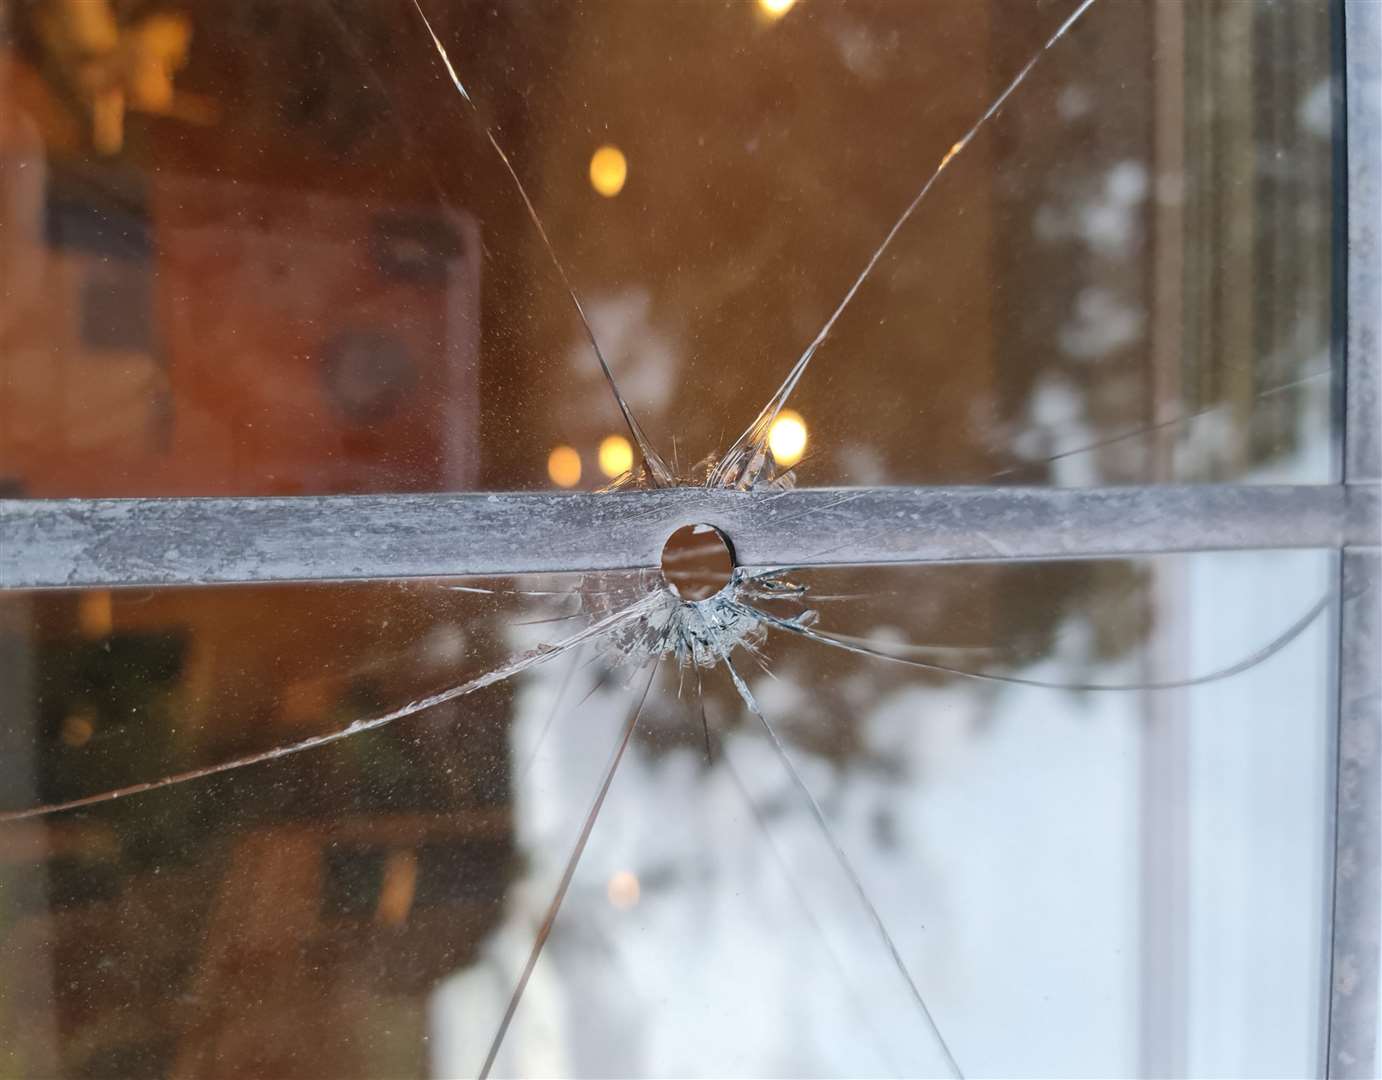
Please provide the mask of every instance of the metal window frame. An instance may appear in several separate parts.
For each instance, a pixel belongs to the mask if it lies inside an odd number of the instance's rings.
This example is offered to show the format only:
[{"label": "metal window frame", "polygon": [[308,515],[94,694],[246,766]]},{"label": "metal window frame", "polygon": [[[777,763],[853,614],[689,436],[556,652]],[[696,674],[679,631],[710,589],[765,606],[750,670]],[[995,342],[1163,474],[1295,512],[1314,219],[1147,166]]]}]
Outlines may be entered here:
[{"label": "metal window frame", "polygon": [[765,494],[680,490],[603,495],[501,494],[257,498],[0,501],[0,589],[198,585],[580,571],[655,565],[665,536],[682,524],[707,521],[727,531],[743,564],[761,566],[1095,558],[1193,551],[1278,548],[1332,549],[1339,552],[1337,760],[1331,833],[1335,844],[1322,1072],[1335,1078],[1375,1077],[1382,1068],[1382,589],[1382,383],[1378,358],[1382,315],[1380,152],[1382,148],[1382,5],[1373,0],[1343,0],[1346,258],[1342,481],[1328,486],[1203,485],[1088,489],[932,487],[810,490]]},{"label": "metal window frame", "polygon": [[[1338,684],[1334,872],[1325,1074],[1332,1078],[1377,1077],[1382,1066],[1378,1040],[1382,1039],[1382,773],[1382,559],[1374,511],[1367,536],[1342,550],[1337,663]],[[1346,276],[1346,341],[1344,354],[1343,481],[1346,490],[1376,492],[1382,481],[1382,421],[1379,331],[1382,327],[1382,229],[1382,166],[1382,7],[1371,0],[1344,0],[1344,33]]]},{"label": "metal window frame", "polygon": [[506,494],[0,501],[0,585],[11,588],[163,586],[588,571],[657,565],[664,540],[681,525],[705,522],[723,529],[746,567],[1110,557],[1190,551],[1281,548],[1346,548],[1374,543],[1380,496],[1376,487],[1344,486],[1171,485],[1085,489],[941,487],[816,489],[760,494],[688,488],[609,494]]}]

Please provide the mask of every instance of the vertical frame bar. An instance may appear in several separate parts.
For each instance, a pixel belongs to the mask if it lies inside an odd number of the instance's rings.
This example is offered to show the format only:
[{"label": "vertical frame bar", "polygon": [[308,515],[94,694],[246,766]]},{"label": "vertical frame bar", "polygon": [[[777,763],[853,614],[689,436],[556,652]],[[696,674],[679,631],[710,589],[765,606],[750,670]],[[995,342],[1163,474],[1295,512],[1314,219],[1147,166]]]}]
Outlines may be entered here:
[{"label": "vertical frame bar", "polygon": [[1347,230],[1344,470],[1344,482],[1350,484],[1376,484],[1382,481],[1382,375],[1379,371],[1379,339],[1382,335],[1382,180],[1382,60],[1382,7],[1373,0],[1345,0],[1345,109]]},{"label": "vertical frame bar", "polygon": [[1379,1067],[1379,981],[1382,977],[1382,761],[1382,667],[1378,667],[1382,643],[1382,553],[1374,551],[1345,551],[1342,561],[1341,633],[1338,660],[1340,685],[1336,806],[1335,878],[1329,1014],[1327,1075],[1332,1078],[1376,1078]]},{"label": "vertical frame bar", "polygon": [[[1375,1077],[1379,1074],[1382,990],[1382,550],[1371,546],[1344,550],[1341,565],[1341,594],[1338,660],[1338,764],[1335,815],[1334,885],[1326,1071],[1331,1078]],[[1370,0],[1343,0],[1347,242],[1346,295],[1347,342],[1344,360],[1343,479],[1352,488],[1368,488],[1382,481],[1382,428],[1379,404],[1378,337],[1382,283],[1379,253],[1379,153],[1382,149],[1382,6]]]}]

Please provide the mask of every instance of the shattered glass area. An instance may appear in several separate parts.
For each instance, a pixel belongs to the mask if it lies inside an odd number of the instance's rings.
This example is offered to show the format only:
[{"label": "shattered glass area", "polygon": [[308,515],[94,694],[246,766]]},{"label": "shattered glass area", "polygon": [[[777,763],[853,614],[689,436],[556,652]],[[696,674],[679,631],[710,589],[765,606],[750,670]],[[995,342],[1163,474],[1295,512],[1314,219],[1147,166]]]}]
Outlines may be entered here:
[{"label": "shattered glass area", "polygon": [[[0,592],[0,1072],[60,1076],[947,1076],[1308,1075],[1317,1072],[1325,929],[1334,553],[1285,550],[1085,562],[728,567],[713,588],[686,589],[676,562],[596,573],[268,587]],[[0,481],[17,497],[714,487],[769,501],[801,485],[1332,482],[1335,99],[1328,4],[1036,3],[440,4],[351,0],[174,7],[53,0],[23,7],[4,41],[0,343]]]}]

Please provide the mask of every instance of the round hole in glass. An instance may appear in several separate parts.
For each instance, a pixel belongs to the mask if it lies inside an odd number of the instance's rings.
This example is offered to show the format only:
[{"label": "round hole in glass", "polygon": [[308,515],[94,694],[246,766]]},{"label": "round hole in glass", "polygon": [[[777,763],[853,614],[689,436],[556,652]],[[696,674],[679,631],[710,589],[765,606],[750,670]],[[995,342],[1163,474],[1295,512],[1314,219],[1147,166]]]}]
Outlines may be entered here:
[{"label": "round hole in glass", "polygon": [[732,545],[720,530],[705,524],[691,524],[678,529],[666,540],[661,557],[661,567],[667,583],[680,598],[689,602],[707,599],[729,584],[735,565]]}]

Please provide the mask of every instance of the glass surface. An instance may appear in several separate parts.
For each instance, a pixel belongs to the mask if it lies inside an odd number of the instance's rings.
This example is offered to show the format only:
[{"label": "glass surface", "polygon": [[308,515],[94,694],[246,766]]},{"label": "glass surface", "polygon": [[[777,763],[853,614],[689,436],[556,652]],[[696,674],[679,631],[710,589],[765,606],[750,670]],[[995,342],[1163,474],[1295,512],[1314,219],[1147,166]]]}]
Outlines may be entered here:
[{"label": "glass surface", "polygon": [[[550,912],[557,913],[496,1049],[493,1076],[947,1075],[940,1036],[966,1076],[1314,1075],[1320,1066],[1331,762],[1330,606],[1338,559],[1330,552],[1252,552],[1115,562],[832,568],[743,579],[696,606],[679,603],[655,572],[432,582],[0,595],[3,803],[7,812],[84,798],[277,748],[301,751],[139,794],[0,823],[0,1044],[5,1075],[457,1076],[478,1074]],[[395,714],[409,714],[312,749],[301,740]],[[660,640],[706,662],[681,668]]]},{"label": "glass surface", "polygon": [[627,401],[675,476],[692,482],[747,429],[944,157],[1035,57],[1030,73],[936,179],[808,365],[772,446],[803,484],[1333,480],[1330,355],[1337,111],[1329,3],[1097,2],[1047,49],[1074,0],[602,2],[423,4],[474,107],[458,94],[416,8],[393,0],[152,4],[94,0],[41,0],[16,6],[0,58],[0,484],[11,495],[271,494],[603,486],[639,459],[559,275],[488,132],[521,178]]}]

